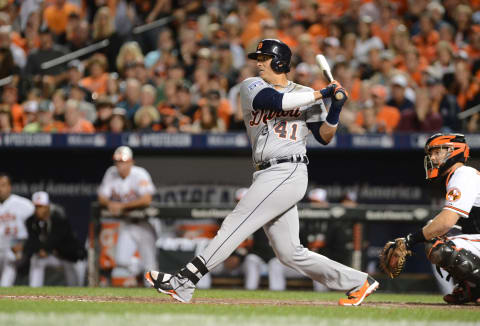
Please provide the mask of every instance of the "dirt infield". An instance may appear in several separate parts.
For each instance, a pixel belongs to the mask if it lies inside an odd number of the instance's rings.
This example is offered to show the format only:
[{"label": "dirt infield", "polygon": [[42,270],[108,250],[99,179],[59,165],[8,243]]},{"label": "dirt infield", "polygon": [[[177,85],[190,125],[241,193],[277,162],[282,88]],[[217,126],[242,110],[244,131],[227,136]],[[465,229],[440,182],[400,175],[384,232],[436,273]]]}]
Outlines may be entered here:
[{"label": "dirt infield", "polygon": [[[44,295],[0,295],[0,299],[19,300],[38,300],[53,301],[76,302],[92,302],[105,303],[109,302],[130,303],[144,303],[157,304],[176,303],[181,304],[173,299],[166,297],[160,297],[156,298],[148,297],[138,297],[134,296],[130,297],[92,296],[66,296]],[[337,306],[337,303],[333,301],[317,301],[295,300],[250,299],[202,298],[194,298],[191,304],[229,305],[282,306]],[[449,309],[455,310],[464,309],[477,309],[480,307],[475,305],[448,305],[440,303],[422,303],[408,302],[404,303],[392,302],[370,302],[366,301],[362,306],[371,307],[400,308],[426,308]]]}]

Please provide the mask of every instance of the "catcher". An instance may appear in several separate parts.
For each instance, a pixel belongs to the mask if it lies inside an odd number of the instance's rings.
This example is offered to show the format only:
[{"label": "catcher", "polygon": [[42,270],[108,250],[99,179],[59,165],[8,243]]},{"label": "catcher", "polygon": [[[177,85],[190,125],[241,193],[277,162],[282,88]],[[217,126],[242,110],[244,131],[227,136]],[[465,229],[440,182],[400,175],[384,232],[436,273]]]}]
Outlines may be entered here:
[{"label": "catcher", "polygon": [[469,155],[469,148],[463,134],[439,134],[432,135],[426,142],[424,165],[427,179],[431,180],[439,178],[444,179],[446,186],[446,200],[442,211],[420,230],[386,244],[380,256],[380,268],[392,278],[398,276],[402,270],[407,257],[418,243],[425,242],[425,249],[427,257],[431,263],[435,264],[438,270],[440,268],[448,272],[448,277],[452,277],[456,285],[452,293],[444,296],[443,300],[449,304],[462,304],[473,302],[480,304],[480,172],[473,168],[464,165]]}]

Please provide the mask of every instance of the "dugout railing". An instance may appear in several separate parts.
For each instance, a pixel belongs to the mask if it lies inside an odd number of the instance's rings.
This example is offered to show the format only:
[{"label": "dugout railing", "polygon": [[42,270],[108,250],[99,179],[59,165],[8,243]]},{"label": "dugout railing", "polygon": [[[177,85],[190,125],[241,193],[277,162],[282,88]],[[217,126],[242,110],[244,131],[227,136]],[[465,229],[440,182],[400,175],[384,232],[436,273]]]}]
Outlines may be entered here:
[{"label": "dugout railing", "polygon": [[[421,226],[441,210],[432,206],[386,205],[362,205],[352,208],[336,205],[331,205],[327,207],[315,207],[309,204],[299,203],[298,208],[300,219],[342,221],[349,222],[352,227],[352,251],[351,268],[362,269],[362,253],[364,249],[364,226],[369,223],[391,224],[390,228],[398,228],[399,223]],[[137,219],[156,218],[173,220],[178,219],[222,219],[231,212],[234,206],[218,206],[195,204],[171,206],[154,203],[146,209],[131,211],[123,216],[117,217],[112,216],[105,208],[101,208],[96,201],[91,206],[91,218],[89,226],[88,243],[88,286],[99,286],[99,273],[100,233],[102,220],[121,219]],[[382,233],[377,235],[381,237]]]}]

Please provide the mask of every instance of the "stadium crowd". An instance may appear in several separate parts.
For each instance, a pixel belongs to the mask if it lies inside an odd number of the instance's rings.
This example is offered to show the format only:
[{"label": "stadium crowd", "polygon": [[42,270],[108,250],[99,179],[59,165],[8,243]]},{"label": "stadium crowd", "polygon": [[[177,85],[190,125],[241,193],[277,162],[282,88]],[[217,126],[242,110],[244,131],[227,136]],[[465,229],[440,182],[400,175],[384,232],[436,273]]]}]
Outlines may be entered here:
[{"label": "stadium crowd", "polygon": [[[221,132],[243,130],[243,120],[238,98],[240,81],[255,74],[255,61],[246,60],[246,53],[254,49],[260,39],[277,38],[288,44],[295,53],[289,79],[318,89],[327,83],[315,63],[315,54],[324,53],[333,69],[333,74],[349,92],[350,98],[341,116],[341,133],[393,132],[480,131],[480,115],[475,108],[480,102],[480,1],[445,0],[441,1],[411,0],[266,0],[224,0],[1,0],[0,5],[0,132],[60,132],[77,133],[138,131],[185,132]],[[457,116],[464,111],[462,119]]]}]

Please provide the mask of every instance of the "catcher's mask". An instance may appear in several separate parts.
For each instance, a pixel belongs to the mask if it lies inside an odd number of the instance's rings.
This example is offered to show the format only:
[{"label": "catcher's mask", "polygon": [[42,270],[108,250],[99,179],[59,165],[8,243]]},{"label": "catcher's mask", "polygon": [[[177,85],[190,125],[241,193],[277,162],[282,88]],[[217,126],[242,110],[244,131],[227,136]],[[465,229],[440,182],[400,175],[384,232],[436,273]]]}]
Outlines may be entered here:
[{"label": "catcher's mask", "polygon": [[[427,141],[425,145],[425,151],[424,166],[426,174],[426,179],[434,179],[442,175],[453,165],[458,162],[465,163],[469,156],[469,147],[463,134],[446,134],[438,133],[431,136]],[[431,158],[432,150],[436,148],[444,149],[448,150],[442,159],[434,163]]]},{"label": "catcher's mask", "polygon": [[288,73],[290,70],[290,63],[292,55],[290,48],[286,44],[279,40],[275,39],[264,39],[258,43],[256,51],[248,54],[248,58],[255,60],[257,59],[258,55],[263,54],[267,55],[272,56],[271,67],[274,72],[279,73]]}]

